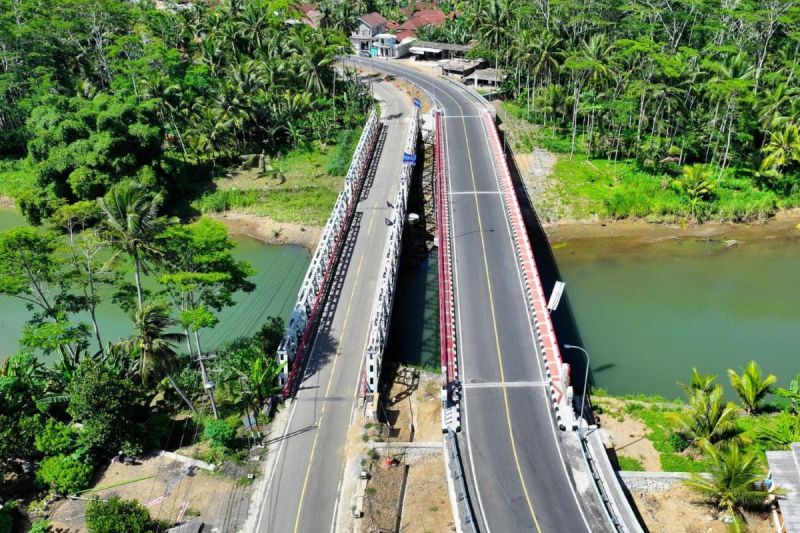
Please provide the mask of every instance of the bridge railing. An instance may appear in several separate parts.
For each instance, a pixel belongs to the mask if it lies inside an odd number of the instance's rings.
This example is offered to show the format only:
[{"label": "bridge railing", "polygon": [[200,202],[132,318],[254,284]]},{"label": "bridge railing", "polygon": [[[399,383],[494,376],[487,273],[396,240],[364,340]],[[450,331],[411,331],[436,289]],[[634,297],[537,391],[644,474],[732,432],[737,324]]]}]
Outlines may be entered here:
[{"label": "bridge railing", "polygon": [[373,108],[370,113],[354,153],[351,165],[344,181],[344,186],[335,203],[332,213],[325,226],[298,294],[297,300],[278,351],[278,360],[285,365],[279,379],[285,396],[291,395],[295,381],[302,370],[306,354],[311,344],[312,335],[325,301],[342,247],[345,240],[360,193],[372,156],[380,128],[377,111]]},{"label": "bridge railing", "polygon": [[547,306],[547,302],[528,236],[502,146],[493,117],[486,111],[483,116],[496,164],[500,175],[505,205],[511,224],[515,247],[522,272],[527,299],[538,343],[541,351],[551,399],[555,413],[557,423],[562,430],[571,424],[573,415],[566,396],[569,385],[569,365],[564,365]]},{"label": "bridge railing", "polygon": [[377,392],[384,351],[388,335],[395,293],[399,262],[402,246],[402,238],[404,225],[407,214],[407,205],[412,171],[416,160],[416,148],[420,130],[419,110],[415,107],[411,117],[411,123],[405,145],[403,166],[399,179],[400,185],[394,201],[390,217],[385,222],[389,228],[386,242],[383,250],[380,271],[370,321],[369,339],[365,355],[365,368],[364,393],[373,393]]},{"label": "bridge railing", "polygon": [[460,430],[460,414],[458,408],[459,393],[458,386],[458,371],[456,353],[456,335],[454,305],[453,272],[450,205],[448,191],[446,145],[442,113],[436,112],[435,117],[434,144],[435,174],[435,199],[436,203],[439,298],[440,346],[442,380],[442,429],[456,431]]}]

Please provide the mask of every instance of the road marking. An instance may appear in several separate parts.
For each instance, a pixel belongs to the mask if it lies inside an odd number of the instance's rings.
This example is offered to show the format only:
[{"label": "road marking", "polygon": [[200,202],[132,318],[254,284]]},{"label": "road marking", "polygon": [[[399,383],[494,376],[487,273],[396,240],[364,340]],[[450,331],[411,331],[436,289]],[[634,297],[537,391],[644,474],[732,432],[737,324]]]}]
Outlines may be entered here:
[{"label": "road marking", "polygon": [[548,385],[548,383],[543,381],[521,381],[517,382],[486,382],[462,383],[462,388],[467,389],[496,388],[506,388],[529,387],[543,387]]},{"label": "road marking", "polygon": [[[588,520],[584,512],[583,506],[579,500],[575,486],[571,480],[566,460],[562,451],[556,431],[556,421],[553,411],[549,405],[549,398],[545,395],[546,401],[548,404],[547,411],[551,420],[551,432],[555,446],[561,461],[563,471],[577,508],[588,531],[592,530]],[[525,297],[525,305],[529,318],[528,323],[528,327],[534,347],[540,377],[543,377],[542,362],[536,335],[533,329],[533,318],[532,313],[528,305],[527,297]],[[521,294],[525,295],[525,289],[523,279],[521,266],[515,254],[514,258],[520,286]],[[513,240],[513,231],[512,233],[509,217],[504,216],[508,237]],[[483,121],[481,121],[482,128],[486,143],[491,149],[491,145],[487,129]],[[499,171],[493,157],[490,157],[495,173],[495,179],[499,184],[500,176]]]},{"label": "road marking", "polygon": [[[571,492],[588,531],[592,531],[587,519],[579,502],[578,497],[567,470],[567,465],[556,435],[555,422],[552,410],[548,405],[547,410],[551,420],[551,431]],[[436,97],[436,86],[442,80],[434,79],[427,79],[406,68],[394,66],[394,75],[413,79],[422,85],[430,85],[434,100],[441,108],[441,103]],[[469,451],[472,447],[470,432],[466,430],[466,439],[469,461],[479,507],[484,519],[485,530],[490,533],[482,500],[474,463],[472,455]],[[464,396],[464,426],[468,429],[468,395]],[[461,324],[460,299],[456,293],[456,303],[458,310],[457,322],[459,333],[462,329]],[[454,104],[460,108],[463,116],[463,108],[454,97],[440,88],[439,92],[448,97]],[[536,346],[536,339],[531,323],[528,328],[533,336],[537,359],[540,355]],[[355,60],[354,64],[359,64],[362,68],[375,69],[371,64],[365,64]],[[485,126],[481,120],[481,125],[484,130],[487,146],[491,147]],[[495,170],[495,180],[498,181],[498,174],[493,157],[489,157]],[[515,264],[517,264],[518,276],[522,285],[521,273],[519,265],[515,257]],[[466,359],[462,364],[462,374],[466,375]],[[509,234],[511,234],[508,217],[504,217]],[[458,282],[457,269],[454,269],[456,273],[455,278],[455,284],[458,294]],[[454,247],[454,263],[457,263],[457,251]],[[537,361],[537,367],[541,375],[541,362]],[[393,67],[381,66],[390,73]],[[472,94],[466,93],[471,99],[476,99]],[[448,150],[447,157],[449,162],[450,155]],[[483,102],[477,102],[484,107]],[[450,184],[448,180],[448,189]],[[474,101],[471,105],[475,105]]]},{"label": "road marking", "polygon": [[[499,339],[496,315],[484,236],[478,196],[474,194],[475,205],[477,216],[487,287],[489,295],[490,312],[495,340],[497,358],[499,367],[501,384],[506,381]],[[524,478],[514,437],[507,388],[502,388],[508,432],[514,460],[527,505],[537,531],[542,533]],[[471,178],[473,184],[473,188],[477,189],[466,125],[466,121],[462,119],[462,124],[464,132]],[[463,112],[463,108],[456,102],[459,107]]]},{"label": "road marking", "polygon": [[[327,405],[327,401],[323,401],[317,426],[313,442],[298,504],[293,533],[299,532],[300,519],[306,491],[321,428],[324,417],[325,409]],[[342,331],[338,340],[336,352],[334,356],[328,383],[326,387],[325,396],[328,397],[332,385],[344,335],[347,330],[353,296],[358,283],[354,283],[349,297],[342,326]],[[355,279],[358,280],[365,255],[361,255],[357,269]]]},{"label": "road marking", "polygon": [[498,195],[503,193],[500,191],[458,191],[456,192],[450,192],[448,196],[463,195],[470,195],[487,194]]}]

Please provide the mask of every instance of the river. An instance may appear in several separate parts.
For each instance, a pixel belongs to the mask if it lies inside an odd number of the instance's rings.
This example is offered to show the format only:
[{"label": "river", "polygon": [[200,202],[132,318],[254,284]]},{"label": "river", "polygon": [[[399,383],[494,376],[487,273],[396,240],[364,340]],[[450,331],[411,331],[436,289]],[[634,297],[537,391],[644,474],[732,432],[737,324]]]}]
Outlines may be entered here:
[{"label": "river", "polygon": [[[214,329],[204,331],[202,338],[204,349],[212,350],[224,342],[240,336],[252,334],[271,316],[279,316],[288,319],[294,305],[300,284],[310,261],[310,256],[306,249],[298,246],[269,246],[249,237],[233,235],[236,245],[233,253],[237,259],[249,261],[257,273],[250,278],[257,286],[252,293],[241,293],[236,296],[237,304],[218,313],[219,323]],[[31,314],[19,299],[0,295],[0,361],[19,350],[18,339],[24,324]],[[109,301],[100,304],[98,311],[101,330],[104,339],[114,341],[129,335],[131,328],[131,317]],[[23,225],[26,221],[12,209],[0,209],[0,231]]]},{"label": "river", "polygon": [[594,383],[614,394],[637,393],[660,394],[672,399],[682,394],[675,382],[687,382],[692,367],[716,375],[727,386],[727,368],[739,369],[754,358],[765,372],[776,374],[784,386],[800,369],[800,234],[795,219],[750,226],[710,226],[699,231],[640,224],[612,228],[569,226],[547,231],[566,290],[580,340],[591,355]]}]

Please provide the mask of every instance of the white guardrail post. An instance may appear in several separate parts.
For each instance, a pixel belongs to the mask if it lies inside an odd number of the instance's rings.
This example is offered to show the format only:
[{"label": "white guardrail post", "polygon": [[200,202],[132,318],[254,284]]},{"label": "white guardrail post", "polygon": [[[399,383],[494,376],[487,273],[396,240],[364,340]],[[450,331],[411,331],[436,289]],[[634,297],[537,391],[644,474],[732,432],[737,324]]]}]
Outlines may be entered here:
[{"label": "white guardrail post", "polygon": [[344,181],[344,187],[339,195],[324,229],[301,286],[293,312],[286,328],[284,337],[278,349],[278,359],[284,366],[279,378],[280,386],[286,387],[298,349],[304,349],[303,338],[308,336],[315,320],[315,315],[327,291],[326,282],[335,261],[346,226],[350,224],[350,216],[360,193],[360,187],[368,167],[379,127],[378,112],[373,107],[354,153],[351,165]]},{"label": "white guardrail post", "polygon": [[407,209],[407,205],[411,176],[416,156],[416,148],[420,129],[418,108],[414,108],[404,151],[404,162],[400,177],[400,186],[393,204],[394,205],[389,222],[387,239],[384,247],[376,292],[371,315],[369,339],[365,355],[365,372],[364,393],[377,393],[384,349],[388,334],[395,291],[399,262],[402,246],[402,238]]}]

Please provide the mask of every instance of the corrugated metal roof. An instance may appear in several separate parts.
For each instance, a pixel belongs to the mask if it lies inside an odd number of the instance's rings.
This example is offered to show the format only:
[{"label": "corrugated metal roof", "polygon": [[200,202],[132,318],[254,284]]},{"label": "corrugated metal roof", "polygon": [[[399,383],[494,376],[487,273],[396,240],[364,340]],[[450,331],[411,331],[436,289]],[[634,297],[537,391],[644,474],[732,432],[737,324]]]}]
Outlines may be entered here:
[{"label": "corrugated metal roof", "polygon": [[778,501],[785,528],[788,533],[800,533],[800,443],[793,443],[790,451],[767,451],[766,455],[770,470],[775,486],[779,487],[786,493],[778,497]]}]

